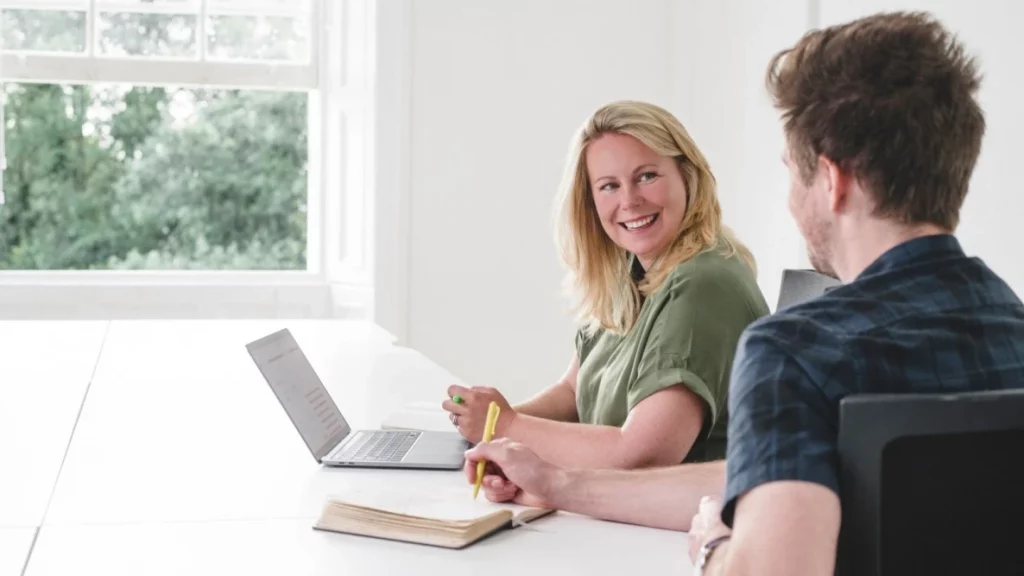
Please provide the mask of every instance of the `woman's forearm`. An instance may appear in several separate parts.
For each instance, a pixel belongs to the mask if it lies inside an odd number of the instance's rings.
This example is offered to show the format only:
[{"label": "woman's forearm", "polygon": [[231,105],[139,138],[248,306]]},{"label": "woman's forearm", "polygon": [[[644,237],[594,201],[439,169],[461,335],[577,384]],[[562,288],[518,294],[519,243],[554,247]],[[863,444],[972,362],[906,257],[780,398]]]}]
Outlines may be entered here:
[{"label": "woman's forearm", "polygon": [[539,418],[519,413],[503,433],[504,436],[528,446],[542,458],[559,466],[571,468],[633,468],[666,464],[654,460],[653,454],[630,445],[625,440],[620,427],[562,422]]},{"label": "woman's forearm", "polygon": [[515,411],[520,414],[537,418],[565,422],[578,422],[578,415],[574,390],[566,382],[561,381],[544,390],[526,402],[514,407]]}]

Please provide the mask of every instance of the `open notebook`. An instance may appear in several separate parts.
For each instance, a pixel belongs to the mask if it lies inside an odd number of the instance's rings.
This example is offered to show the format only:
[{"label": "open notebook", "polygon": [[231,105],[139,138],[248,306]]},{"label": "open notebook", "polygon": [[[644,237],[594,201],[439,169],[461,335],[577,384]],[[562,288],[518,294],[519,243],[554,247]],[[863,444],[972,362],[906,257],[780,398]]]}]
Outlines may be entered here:
[{"label": "open notebook", "polygon": [[497,504],[486,501],[482,495],[477,501],[471,498],[471,485],[462,490],[445,489],[417,494],[376,493],[360,492],[343,497],[330,498],[326,503],[318,520],[313,527],[318,530],[346,533],[456,549],[468,546],[500,530],[516,527],[550,514],[553,510],[527,507],[510,504]]}]

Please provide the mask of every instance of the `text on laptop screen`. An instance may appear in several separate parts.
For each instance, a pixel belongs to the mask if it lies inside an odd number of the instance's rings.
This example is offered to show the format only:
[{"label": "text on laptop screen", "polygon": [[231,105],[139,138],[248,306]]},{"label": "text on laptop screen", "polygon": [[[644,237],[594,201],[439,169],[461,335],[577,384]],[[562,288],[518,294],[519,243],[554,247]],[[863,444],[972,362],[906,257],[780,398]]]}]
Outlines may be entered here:
[{"label": "text on laptop screen", "polygon": [[309,448],[318,457],[350,432],[350,427],[332,400],[312,367],[289,332],[283,332],[262,340],[252,352],[254,359]]}]

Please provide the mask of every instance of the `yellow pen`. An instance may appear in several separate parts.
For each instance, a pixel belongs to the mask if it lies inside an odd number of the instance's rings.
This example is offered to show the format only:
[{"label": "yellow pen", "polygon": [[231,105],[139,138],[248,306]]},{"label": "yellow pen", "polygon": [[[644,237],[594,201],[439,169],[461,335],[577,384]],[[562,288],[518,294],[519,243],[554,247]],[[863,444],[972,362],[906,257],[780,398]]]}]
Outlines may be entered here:
[{"label": "yellow pen", "polygon": [[[493,401],[489,404],[487,417],[482,442],[489,442],[493,438],[500,410],[498,405]],[[477,462],[476,477],[473,493],[473,498],[476,499],[481,486],[486,465],[486,460],[481,460]]]}]

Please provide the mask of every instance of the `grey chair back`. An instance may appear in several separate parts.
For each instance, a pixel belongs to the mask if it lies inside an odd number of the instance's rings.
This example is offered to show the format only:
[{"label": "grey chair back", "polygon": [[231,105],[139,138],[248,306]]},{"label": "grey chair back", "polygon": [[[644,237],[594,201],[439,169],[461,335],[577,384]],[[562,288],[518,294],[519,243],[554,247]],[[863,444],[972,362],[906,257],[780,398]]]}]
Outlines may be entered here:
[{"label": "grey chair back", "polygon": [[781,286],[776,311],[805,301],[820,296],[828,290],[839,285],[839,280],[812,270],[787,269],[783,271]]}]

